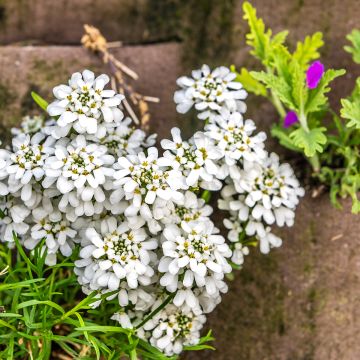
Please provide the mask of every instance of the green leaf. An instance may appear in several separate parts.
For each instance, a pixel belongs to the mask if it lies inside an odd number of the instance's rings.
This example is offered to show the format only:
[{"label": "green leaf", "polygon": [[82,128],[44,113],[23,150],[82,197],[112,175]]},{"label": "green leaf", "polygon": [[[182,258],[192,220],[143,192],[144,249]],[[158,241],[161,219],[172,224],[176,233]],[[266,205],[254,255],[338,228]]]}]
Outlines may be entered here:
[{"label": "green leaf", "polygon": [[6,313],[0,313],[0,319],[1,317],[14,318],[22,318],[22,315],[14,313],[8,313],[4,312]]},{"label": "green leaf", "polygon": [[270,42],[271,36],[271,30],[266,30],[265,25],[262,19],[256,17],[256,10],[249,2],[245,1],[243,4],[244,19],[248,21],[250,32],[246,36],[247,44],[253,48],[251,52],[253,55],[265,63],[267,61]]},{"label": "green leaf", "polygon": [[296,108],[293,102],[291,91],[291,88],[285,80],[284,78],[277,76],[273,74],[264,72],[265,71],[257,72],[253,71],[249,73],[257,80],[265,84],[266,87],[272,90],[285,105],[291,109],[296,110]]},{"label": "green leaf", "polygon": [[39,107],[43,109],[45,111],[47,111],[48,104],[49,103],[38,94],[34,92],[31,92],[31,95],[33,99]]},{"label": "green leaf", "polygon": [[296,108],[301,113],[302,110],[307,100],[308,92],[306,91],[305,82],[305,73],[301,67],[298,62],[294,61],[291,66],[292,70],[291,72],[292,76],[292,96],[294,104]]},{"label": "green leaf", "polygon": [[329,83],[338,77],[344,75],[346,71],[343,69],[339,70],[329,69],[325,73],[317,87],[315,89],[309,90],[309,93],[307,101],[305,105],[304,111],[306,115],[311,112],[315,112],[321,110],[322,107],[327,104],[328,98],[324,95],[331,90],[329,86]]},{"label": "green leaf", "polygon": [[285,30],[274,35],[271,40],[271,45],[272,47],[280,45],[283,45],[288,35],[289,31]]},{"label": "green leaf", "polygon": [[114,332],[128,334],[131,332],[129,329],[125,329],[118,326],[105,326],[95,325],[91,325],[89,326],[79,327],[74,330],[80,331],[95,332]]},{"label": "green leaf", "polygon": [[289,68],[289,64],[291,59],[291,55],[285,46],[280,45],[273,48],[272,57],[272,64],[275,68],[278,76],[284,78],[285,81],[289,84],[291,84],[291,80],[292,78],[291,73],[291,69]]},{"label": "green leaf", "polygon": [[15,327],[0,319],[0,326],[3,326],[8,328],[15,332],[16,332],[16,328]]},{"label": "green leaf", "polygon": [[346,37],[352,44],[352,46],[348,46],[348,45],[344,47],[345,51],[346,51],[351,54],[355,63],[360,64],[360,31],[355,29],[348,35]]},{"label": "green leaf", "polygon": [[251,75],[246,68],[241,68],[241,69],[240,73],[236,72],[235,67],[236,66],[232,65],[230,70],[236,74],[236,81],[239,81],[247,91],[252,93],[256,95],[260,95],[266,97],[267,95],[267,91],[265,86],[258,81],[253,77]]},{"label": "green leaf", "polygon": [[279,140],[279,143],[286,148],[290,149],[290,150],[298,152],[302,152],[302,150],[298,147],[294,145],[293,141],[290,137],[281,126],[277,125],[273,125],[271,129],[271,135]]},{"label": "green leaf", "polygon": [[319,153],[323,152],[323,145],[326,145],[327,138],[325,134],[326,128],[323,127],[319,128],[315,128],[308,131],[308,132],[302,128],[299,128],[290,133],[290,137],[293,141],[294,145],[304,150],[305,155],[308,157],[313,157],[318,151]]},{"label": "green leaf", "polygon": [[0,284],[0,291],[2,291],[19,288],[30,286],[31,284],[39,282],[42,282],[46,279],[42,278],[38,278],[38,279],[27,280],[15,283],[7,284]]},{"label": "green leaf", "polygon": [[53,308],[64,314],[65,312],[62,307],[55,303],[51,301],[47,300],[42,301],[33,299],[35,300],[31,300],[20,303],[19,305],[15,308],[20,309],[28,307],[31,307],[35,305],[45,305]]},{"label": "green leaf", "polygon": [[293,55],[293,57],[300,65],[303,69],[307,67],[310,61],[317,59],[320,55],[318,49],[324,45],[323,39],[322,38],[323,36],[321,32],[317,32],[311,36],[306,36],[304,42],[298,42],[297,47]]},{"label": "green leaf", "polygon": [[360,107],[358,103],[350,101],[351,100],[345,99],[341,99],[342,109],[341,107],[340,113],[342,117],[348,120],[350,120],[346,123],[347,127],[354,127],[358,129],[360,129]]}]

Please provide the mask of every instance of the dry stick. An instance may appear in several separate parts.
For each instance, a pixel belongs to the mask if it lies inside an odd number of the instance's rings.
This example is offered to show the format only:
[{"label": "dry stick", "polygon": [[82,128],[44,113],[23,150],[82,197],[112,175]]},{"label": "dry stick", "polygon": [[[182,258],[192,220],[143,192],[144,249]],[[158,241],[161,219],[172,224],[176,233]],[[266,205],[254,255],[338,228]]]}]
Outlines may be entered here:
[{"label": "dry stick", "polygon": [[111,73],[111,85],[113,90],[127,96],[133,105],[137,106],[141,117],[140,121],[129,101],[125,98],[123,102],[125,109],[136,124],[141,126],[141,129],[148,130],[149,126],[150,116],[148,102],[158,103],[160,101],[157,97],[145,96],[135,91],[133,87],[127,83],[124,74],[134,80],[139,78],[138,74],[116,58],[115,56],[108,51],[111,48],[123,46],[121,42],[113,42],[109,43],[97,28],[89,25],[84,25],[85,33],[82,38],[81,41],[85,48],[95,53],[99,54],[104,64],[109,66]]}]

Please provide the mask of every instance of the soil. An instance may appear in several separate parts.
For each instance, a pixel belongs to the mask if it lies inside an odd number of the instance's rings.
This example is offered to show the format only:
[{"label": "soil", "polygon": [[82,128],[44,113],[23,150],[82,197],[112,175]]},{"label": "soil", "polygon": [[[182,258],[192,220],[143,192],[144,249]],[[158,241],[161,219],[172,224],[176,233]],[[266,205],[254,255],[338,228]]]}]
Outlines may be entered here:
[{"label": "soil", "polygon": [[[187,1],[180,9],[178,1],[165,0],[149,13],[149,7],[154,1],[122,1],[123,8],[114,0],[108,1],[101,9],[89,0],[79,0],[72,10],[68,10],[70,2],[63,0],[54,5],[50,2],[29,2],[26,12],[22,1],[0,0],[0,43],[7,44],[16,41],[48,44],[40,47],[26,47],[12,46],[0,47],[0,136],[8,139],[9,127],[18,123],[22,115],[38,111],[28,96],[33,89],[50,101],[52,86],[65,81],[71,72],[87,68],[98,72],[107,70],[96,57],[77,46],[65,45],[78,43],[81,32],[81,22],[102,25],[113,40],[124,40],[139,45],[125,46],[115,50],[116,55],[141,75],[134,88],[145,94],[160,97],[161,104],[151,106],[151,130],[158,132],[160,138],[167,137],[172,126],[180,126],[188,136],[200,125],[191,114],[183,117],[176,115],[172,99],[176,78],[189,70],[193,64],[200,65],[203,60],[213,64],[223,63],[257,67],[257,63],[250,59],[243,41],[246,26],[242,20],[241,1],[198,1],[194,12],[188,11],[195,2]],[[360,358],[360,324],[358,320],[360,306],[360,223],[357,217],[350,214],[350,202],[345,200],[343,210],[333,209],[326,193],[316,198],[305,197],[297,211],[295,227],[279,231],[283,239],[283,246],[264,256],[254,250],[236,276],[222,302],[210,316],[206,328],[214,331],[216,351],[198,352],[184,355],[183,359],[237,360],[355,360]],[[354,0],[288,0],[253,0],[258,12],[275,31],[290,29],[289,42],[294,45],[307,34],[320,30],[324,32],[326,44],[322,59],[326,66],[346,67],[347,75],[336,81],[331,97],[333,107],[337,110],[339,98],[348,95],[360,70],[360,66],[352,63],[350,56],[343,51],[345,36],[358,22],[358,1]],[[266,101],[249,96],[249,116],[266,132],[277,117],[273,109]],[[269,137],[268,148],[282,153],[282,158],[297,163],[295,156],[282,149]],[[165,40],[175,39],[183,42],[160,43]],[[55,16],[61,9],[65,9],[61,17]],[[180,20],[181,26],[173,30]],[[154,44],[142,45],[146,41]],[[63,46],[49,46],[55,43]]]}]

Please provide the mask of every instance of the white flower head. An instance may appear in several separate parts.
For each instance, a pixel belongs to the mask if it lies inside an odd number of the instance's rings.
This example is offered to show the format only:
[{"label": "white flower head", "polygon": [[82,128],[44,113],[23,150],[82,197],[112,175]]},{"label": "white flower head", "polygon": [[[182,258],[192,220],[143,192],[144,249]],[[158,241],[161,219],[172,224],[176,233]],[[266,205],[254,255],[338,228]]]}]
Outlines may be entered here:
[{"label": "white flower head", "polygon": [[189,142],[182,140],[180,130],[174,127],[171,131],[173,141],[165,139],[161,141],[162,148],[165,149],[164,157],[169,160],[173,167],[177,169],[183,173],[187,187],[190,187],[196,189],[200,187],[210,190],[219,190],[221,187],[221,183],[215,176],[219,170],[215,161],[221,158],[222,154],[211,139],[201,132],[197,132]]},{"label": "white flower head", "polygon": [[201,69],[192,71],[192,77],[183,76],[178,79],[177,83],[181,88],[181,90],[176,91],[174,95],[174,100],[177,105],[177,111],[180,113],[186,113],[193,105],[199,112],[198,117],[203,120],[209,119],[211,122],[217,116],[222,109],[227,109],[231,111],[238,111],[242,113],[246,112],[246,105],[242,100],[246,99],[247,93],[242,87],[240,82],[234,81],[237,76],[227,68],[222,66],[211,71],[207,65],[203,65]]},{"label": "white flower head", "polygon": [[25,247],[30,250],[34,249],[44,238],[47,251],[46,264],[51,265],[56,264],[57,254],[59,252],[66,257],[70,256],[74,247],[75,238],[77,231],[72,228],[71,224],[61,212],[57,210],[53,210],[50,214],[47,209],[42,207],[34,209],[32,212],[33,218],[33,224],[30,235],[24,242]]},{"label": "white flower head", "polygon": [[[304,196],[304,192],[295,176],[293,171],[289,164],[279,164],[279,158],[276,154],[272,153],[261,163],[257,163],[244,161],[244,169],[241,173],[240,179],[234,182],[235,188],[238,192],[244,194],[244,203],[251,209],[249,213],[255,220],[262,221],[269,225],[276,223],[279,226],[293,226],[295,214],[294,211],[299,202],[299,197]],[[243,205],[237,204],[241,207]]]},{"label": "white flower head", "polygon": [[29,229],[29,225],[27,223],[27,219],[30,214],[31,210],[24,205],[22,200],[18,197],[15,197],[11,194],[9,194],[0,198],[0,208],[1,212],[0,229],[0,241],[5,241],[9,243],[14,243],[13,231],[21,237],[27,233]]},{"label": "white flower head", "polygon": [[205,315],[195,315],[192,310],[192,309],[186,306],[179,308],[173,305],[168,305],[162,312],[157,315],[155,321],[148,325],[147,328],[152,325],[156,325],[152,331],[152,335],[149,340],[152,345],[162,350],[165,354],[170,356],[176,354],[180,354],[184,346],[189,345],[195,345],[199,342],[200,336],[200,332],[206,320]]},{"label": "white flower head", "polygon": [[253,133],[256,127],[253,121],[248,119],[244,121],[242,115],[238,112],[231,113],[227,110],[223,110],[215,123],[208,123],[205,127],[205,134],[214,141],[216,147],[221,150],[223,157],[223,164],[220,173],[217,177],[224,178],[229,175],[236,180],[240,175],[240,170],[243,160],[254,162],[258,162],[263,160],[267,154],[264,148],[264,142],[267,136],[263,131],[255,135]]},{"label": "white flower head", "polygon": [[82,73],[74,73],[71,77],[68,85],[59,85],[54,88],[53,93],[57,100],[52,103],[48,106],[48,113],[53,117],[58,116],[53,135],[58,138],[67,135],[72,127],[79,133],[98,134],[99,137],[104,136],[106,130],[103,124],[121,120],[124,115],[118,107],[125,96],[116,93],[112,90],[108,90],[104,89],[109,82],[109,77],[103,74],[95,78],[94,73],[86,69]]},{"label": "white flower head", "polygon": [[180,172],[169,167],[170,163],[169,160],[163,157],[158,158],[158,152],[156,148],[152,147],[147,150],[147,155],[142,152],[136,155],[130,155],[118,159],[118,166],[119,170],[114,173],[115,180],[114,185],[116,189],[111,196],[110,200],[115,203],[124,197],[132,202],[132,208],[128,210],[134,209],[133,216],[141,209],[142,205],[153,205],[157,197],[164,200],[180,201],[184,195],[179,191],[183,186],[183,178]]},{"label": "white flower head", "polygon": [[171,202],[166,204],[162,204],[158,207],[155,206],[153,210],[155,219],[161,219],[161,222],[165,224],[179,224],[183,221],[188,222],[196,221],[201,222],[205,222],[209,221],[209,216],[212,214],[213,210],[211,206],[205,203],[205,200],[197,197],[196,194],[191,191],[186,191],[182,200],[177,202]]},{"label": "white flower head", "polygon": [[212,294],[216,293],[217,289],[213,287],[213,281],[212,277],[218,278],[222,278],[224,274],[231,271],[231,267],[226,259],[231,256],[231,252],[223,237],[217,234],[212,222],[207,222],[182,222],[181,227],[174,225],[167,225],[164,230],[163,235],[165,239],[162,245],[164,256],[160,259],[159,268],[160,272],[165,273],[160,280],[160,284],[166,287],[168,291],[173,292],[177,290],[178,286],[178,281],[187,288],[200,288],[204,287]]},{"label": "white flower head", "polygon": [[[107,133],[104,137],[100,138],[100,144],[104,145],[108,148],[108,152],[113,155],[117,157],[125,156],[129,154],[136,154],[142,150],[142,145],[146,137],[145,132],[140,129],[136,129],[135,127],[131,126],[131,118],[127,118],[122,121],[118,123],[116,127],[109,127]],[[94,138],[95,142],[97,140],[95,136]]]},{"label": "white flower head", "polygon": [[[90,202],[94,199],[99,203],[105,202],[105,196],[103,188],[105,187],[108,180],[112,179],[113,170],[111,166],[114,162],[113,156],[107,154],[107,147],[93,143],[88,143],[83,135],[78,135],[75,139],[68,143],[60,140],[55,146],[55,154],[47,159],[45,169],[46,177],[42,184],[47,189],[55,183],[57,188],[61,194],[72,194],[74,190],[77,195],[73,194],[66,197],[67,201],[75,207],[81,202]],[[71,196],[75,197],[72,202]]]},{"label": "white flower head", "polygon": [[26,134],[34,134],[42,130],[42,129],[44,125],[44,118],[45,117],[37,115],[33,116],[26,115],[28,116],[23,117],[20,126],[20,128],[12,128],[11,131],[13,135],[18,135],[23,133]]},{"label": "white flower head", "polygon": [[79,278],[79,282],[93,290],[99,289],[104,290],[119,290],[127,292],[128,289],[137,289],[140,285],[145,286],[150,284],[154,271],[151,265],[152,255],[152,250],[157,249],[157,241],[149,237],[143,229],[132,230],[127,222],[118,222],[115,217],[111,217],[104,220],[101,225],[101,231],[99,234],[94,228],[90,228],[85,231],[85,242],[82,243],[82,248],[80,252],[81,259],[75,262],[76,267],[82,271],[77,271]]}]

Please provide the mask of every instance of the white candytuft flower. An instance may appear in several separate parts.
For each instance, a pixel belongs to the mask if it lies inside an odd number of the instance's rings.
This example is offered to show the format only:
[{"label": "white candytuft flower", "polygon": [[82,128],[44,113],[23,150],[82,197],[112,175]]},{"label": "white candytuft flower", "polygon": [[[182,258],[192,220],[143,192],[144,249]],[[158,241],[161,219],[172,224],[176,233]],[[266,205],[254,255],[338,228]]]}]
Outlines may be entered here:
[{"label": "white candytuft flower", "polygon": [[164,224],[179,224],[183,221],[188,222],[196,221],[201,222],[205,222],[209,220],[209,216],[212,214],[213,210],[211,206],[206,204],[203,199],[197,197],[196,194],[191,191],[186,191],[182,200],[177,202],[168,202],[165,204],[161,203],[158,207],[156,202],[153,211],[154,217],[159,220]]},{"label": "white candytuft flower", "polygon": [[210,121],[214,120],[222,109],[227,109],[230,111],[238,111],[243,114],[246,110],[246,105],[242,100],[246,99],[247,93],[242,87],[242,83],[234,81],[236,75],[227,68],[222,66],[211,71],[207,65],[203,65],[201,69],[192,71],[192,77],[183,76],[178,79],[177,83],[181,88],[181,90],[176,91],[174,95],[174,100],[177,105],[177,111],[180,113],[186,113],[193,105],[198,112],[198,118],[204,120],[209,119]]},{"label": "white candytuft flower", "polygon": [[151,344],[169,356],[180,354],[184,346],[196,345],[200,339],[200,332],[206,321],[205,315],[196,311],[197,310],[186,305],[179,307],[172,304],[167,305],[152,318],[140,327],[138,327],[143,319],[152,311],[156,310],[161,305],[165,298],[161,295],[153,304],[151,309],[146,312],[140,311],[122,311],[115,314],[112,318],[120,323],[123,328],[133,329],[137,326],[136,333],[141,339],[149,341]]},{"label": "white candytuft flower", "polygon": [[[107,147],[109,154],[114,156],[119,157],[125,156],[129,154],[136,154],[142,151],[142,147],[146,145],[146,136],[145,132],[140,129],[137,129],[131,126],[131,118],[126,118],[121,121],[114,127],[112,126],[108,128],[106,136],[99,139],[95,136],[93,140]],[[150,139],[150,145],[154,145],[156,139]]]},{"label": "white candytuft flower", "polygon": [[79,135],[69,143],[60,141],[55,145],[55,154],[46,160],[46,177],[43,182],[43,186],[47,188],[51,186],[55,183],[57,188],[61,194],[67,194],[75,190],[77,197],[77,207],[81,207],[83,202],[89,203],[94,199],[100,203],[105,202],[105,194],[103,189],[106,185],[107,181],[112,177],[113,173],[112,165],[115,158],[107,153],[107,147],[93,143],[88,143],[83,135]]},{"label": "white candytuft flower", "polygon": [[149,285],[154,274],[154,270],[150,265],[152,258],[152,250],[156,249],[158,245],[156,240],[149,237],[143,229],[132,230],[127,222],[118,222],[114,216],[103,220],[101,224],[101,231],[99,234],[94,228],[90,228],[85,231],[85,237],[82,243],[82,249],[80,252],[81,259],[74,263],[78,269],[79,282],[92,290],[108,290],[112,291],[118,289],[126,293],[128,289],[135,289],[142,285]]},{"label": "white candytuft flower", "polygon": [[114,173],[115,180],[114,185],[116,189],[113,193],[110,199],[112,203],[116,203],[124,197],[132,202],[132,206],[128,208],[128,214],[136,215],[139,210],[148,211],[148,205],[152,205],[157,198],[168,200],[178,201],[182,199],[183,195],[179,190],[184,187],[182,175],[179,171],[169,168],[170,161],[163,157],[158,158],[158,150],[152,147],[147,150],[147,155],[142,152],[136,155],[130,155],[118,159],[118,166],[119,170]]},{"label": "white candytuft flower", "polygon": [[10,243],[14,243],[13,232],[21,236],[25,234],[29,230],[29,226],[26,222],[27,217],[29,216],[31,211],[24,205],[20,198],[16,198],[10,194],[1,198],[0,201],[1,227],[0,230],[0,240]]},{"label": "white candytuft flower", "polygon": [[218,293],[213,279],[223,278],[224,274],[231,271],[231,267],[226,259],[231,256],[231,252],[223,237],[220,235],[216,234],[216,230],[211,222],[206,222],[182,222],[181,227],[172,224],[165,227],[163,234],[165,240],[162,245],[164,256],[160,259],[159,268],[160,272],[165,273],[160,280],[160,284],[166,287],[168,291],[173,292],[177,290],[179,280],[185,288],[205,288],[210,295]]},{"label": "white candytuft flower", "polygon": [[46,264],[53,265],[57,263],[57,252],[60,251],[63,256],[67,257],[71,255],[74,247],[75,236],[77,235],[77,231],[72,228],[71,224],[61,212],[57,210],[53,210],[49,215],[48,209],[41,207],[33,210],[32,213],[34,225],[30,229],[31,233],[29,238],[25,239],[24,244],[25,247],[30,250],[34,249],[38,243],[45,239],[45,246],[47,251]]},{"label": "white candytuft flower", "polygon": [[106,129],[103,123],[109,123],[121,120],[123,114],[118,107],[125,96],[116,93],[112,90],[105,90],[104,88],[109,82],[109,77],[103,74],[95,78],[94,73],[88,70],[84,70],[83,73],[74,73],[69,81],[69,85],[60,85],[55,87],[53,92],[57,100],[52,103],[48,106],[48,111],[51,117],[58,116],[57,122],[57,126],[54,130],[53,135],[58,138],[67,135],[72,126],[79,133],[97,134],[100,137],[105,136]]},{"label": "white candytuft flower", "polygon": [[184,176],[187,187],[196,189],[200,187],[210,190],[219,190],[221,187],[221,182],[214,176],[220,171],[216,165],[216,160],[220,159],[222,155],[218,148],[214,145],[213,141],[201,132],[197,132],[189,142],[182,140],[180,130],[174,127],[171,131],[173,141],[165,139],[161,141],[162,148],[165,149],[164,157],[168,159],[174,168],[182,172]]},{"label": "white candytuft flower", "polygon": [[184,346],[196,345],[200,338],[200,332],[206,320],[205,315],[195,315],[191,308],[186,306],[179,308],[171,304],[170,304],[157,314],[148,322],[144,326],[144,330],[150,333],[149,342],[169,356],[176,354],[180,354]]},{"label": "white candytuft flower", "polygon": [[293,171],[289,164],[279,164],[279,158],[276,154],[272,153],[265,159],[263,163],[257,163],[245,161],[244,166],[239,180],[234,182],[235,189],[241,194],[245,195],[244,203],[251,209],[251,214],[255,220],[262,220],[267,224],[271,225],[275,223],[279,226],[293,226],[295,214],[294,211],[299,202],[299,197],[303,196],[304,192],[295,176]]},{"label": "white candytuft flower", "polygon": [[263,131],[253,136],[256,126],[252,120],[243,120],[241,113],[231,113],[226,110],[221,112],[221,117],[218,118],[216,122],[205,125],[205,135],[214,141],[215,145],[223,154],[223,163],[217,177],[224,179],[229,175],[236,180],[240,175],[239,171],[241,165],[244,160],[256,162],[263,160],[266,156],[264,149],[264,142],[267,136]]},{"label": "white candytuft flower", "polygon": [[34,134],[42,130],[43,127],[45,122],[43,117],[38,115],[32,116],[28,116],[28,115],[24,117],[23,117],[22,121],[20,125],[20,128],[12,128],[11,131],[13,135],[18,135],[23,133],[26,134]]},{"label": "white candytuft flower", "polygon": [[231,215],[231,219],[225,221],[225,225],[230,231],[228,237],[230,241],[235,242],[239,235],[244,231],[247,236],[254,236],[260,243],[260,250],[265,253],[269,252],[271,247],[277,247],[281,245],[281,239],[270,232],[271,230],[270,226],[274,224],[278,226],[292,226],[294,222],[295,210],[299,202],[299,197],[304,196],[304,189],[302,189],[291,168],[288,164],[279,164],[279,159],[277,155],[271,154],[261,163],[257,163],[244,161],[244,170],[241,170],[240,178],[232,183],[224,187],[222,191],[222,199],[219,200],[219,208],[230,211]]},{"label": "white candytuft flower", "polygon": [[1,154],[5,156],[7,165],[4,171],[7,171],[9,176],[8,181],[8,188],[9,192],[14,193],[21,190],[21,199],[25,202],[29,201],[34,194],[36,183],[41,181],[45,175],[45,163],[48,158],[54,151],[53,145],[55,141],[53,138],[47,137],[43,134],[38,132],[32,136],[25,134],[20,134],[13,139],[12,146],[13,150],[8,158],[5,153]]}]

